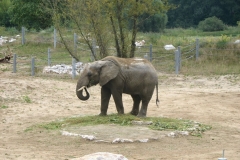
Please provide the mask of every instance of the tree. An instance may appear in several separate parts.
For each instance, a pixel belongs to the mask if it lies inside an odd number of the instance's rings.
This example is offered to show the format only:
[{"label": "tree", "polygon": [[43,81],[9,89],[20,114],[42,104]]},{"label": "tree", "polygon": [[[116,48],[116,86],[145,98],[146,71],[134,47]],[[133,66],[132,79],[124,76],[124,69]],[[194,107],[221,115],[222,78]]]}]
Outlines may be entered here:
[{"label": "tree", "polygon": [[[59,33],[65,47],[68,50],[69,54],[77,60],[79,60],[79,58],[74,51],[74,50],[67,42],[63,35],[64,28],[68,27],[72,28],[74,32],[81,36],[90,49],[95,60],[107,56],[108,39],[108,35],[109,29],[107,25],[107,20],[104,16],[102,5],[102,1],[82,0],[44,0],[44,3],[51,13],[53,18],[53,22]],[[99,55],[94,55],[94,49],[92,45],[92,39],[96,39],[100,51]]]},{"label": "tree", "polygon": [[138,23],[139,31],[144,32],[163,32],[165,28],[168,21],[168,18],[166,13],[160,13],[162,14],[158,13],[160,14],[156,14],[152,16],[147,15],[143,15],[141,16],[139,21],[140,21],[139,25]]},{"label": "tree", "polygon": [[10,19],[10,17],[8,13],[8,10],[11,5],[11,4],[10,0],[0,0],[0,26],[5,26],[7,27],[11,26]]},{"label": "tree", "polygon": [[203,21],[199,22],[198,28],[201,30],[206,31],[221,31],[225,29],[226,29],[226,27],[224,23],[219,19],[216,17],[215,16],[207,18]]},{"label": "tree", "polygon": [[[107,10],[111,20],[111,25],[114,32],[115,46],[117,50],[118,57],[134,57],[135,48],[135,42],[138,30],[139,22],[139,20],[143,14],[151,16],[155,14],[167,12],[166,11],[172,7],[169,5],[167,0],[144,0],[146,1],[140,0],[127,0],[129,1],[123,0],[106,0],[107,8],[108,6]],[[130,29],[128,30],[129,22],[132,24]],[[131,32],[130,37],[127,35],[129,35],[129,31]],[[130,41],[130,49],[128,46]],[[142,19],[143,22],[146,19]]]},{"label": "tree", "polygon": [[[95,60],[107,56],[107,46],[111,45],[111,39],[113,42],[117,52],[117,57],[134,57],[135,47],[135,42],[138,30],[139,20],[142,14],[147,14],[151,16],[155,14],[165,13],[171,7],[166,0],[103,0],[99,1],[95,0],[65,0],[64,7],[59,6],[64,2],[59,0],[44,0],[48,4],[52,4],[52,13],[54,20],[54,24],[61,32],[61,27],[65,27],[64,23],[69,20],[72,25],[71,27],[75,29],[78,34],[80,34],[93,53],[93,49],[91,45],[90,40],[87,35],[91,34],[91,38],[95,38],[100,50],[100,54],[97,56],[94,55]],[[74,57],[76,57],[69,47],[70,54]]]},{"label": "tree", "polygon": [[10,0],[12,1],[12,5],[9,10],[9,13],[11,17],[11,22],[14,24],[19,28],[23,26],[24,26],[29,29],[31,29],[32,28],[37,30],[44,29],[52,25],[52,22],[51,15],[47,13],[43,7],[42,2],[42,0],[33,0],[35,1],[29,0]]}]

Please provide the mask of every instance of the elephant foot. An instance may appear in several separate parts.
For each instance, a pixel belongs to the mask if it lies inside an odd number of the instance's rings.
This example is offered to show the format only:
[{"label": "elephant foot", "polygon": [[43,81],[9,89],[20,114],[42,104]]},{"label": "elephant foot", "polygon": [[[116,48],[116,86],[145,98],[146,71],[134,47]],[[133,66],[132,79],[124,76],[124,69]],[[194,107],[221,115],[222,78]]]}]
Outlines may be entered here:
[{"label": "elephant foot", "polygon": [[131,111],[130,114],[136,116],[138,115],[138,112]]},{"label": "elephant foot", "polygon": [[99,116],[107,116],[107,114],[105,113],[100,113]]},{"label": "elephant foot", "polygon": [[124,113],[118,113],[118,115],[124,115]]},{"label": "elephant foot", "polygon": [[142,114],[140,113],[136,116],[139,117],[146,117],[146,114]]}]

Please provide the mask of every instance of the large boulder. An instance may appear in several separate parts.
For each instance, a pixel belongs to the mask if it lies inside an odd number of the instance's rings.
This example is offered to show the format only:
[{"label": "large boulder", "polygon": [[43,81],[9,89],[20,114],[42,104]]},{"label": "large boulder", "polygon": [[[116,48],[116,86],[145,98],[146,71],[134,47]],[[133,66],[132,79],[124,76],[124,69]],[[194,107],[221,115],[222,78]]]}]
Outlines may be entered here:
[{"label": "large boulder", "polygon": [[92,154],[86,155],[82,157],[71,159],[72,160],[128,160],[127,158],[120,154],[115,154],[107,152],[97,152]]}]

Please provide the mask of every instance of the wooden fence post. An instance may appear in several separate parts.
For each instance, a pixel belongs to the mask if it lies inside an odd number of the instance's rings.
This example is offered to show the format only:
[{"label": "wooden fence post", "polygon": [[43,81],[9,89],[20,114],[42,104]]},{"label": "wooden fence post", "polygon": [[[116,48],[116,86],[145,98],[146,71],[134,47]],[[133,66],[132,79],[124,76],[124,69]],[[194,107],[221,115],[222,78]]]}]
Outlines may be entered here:
[{"label": "wooden fence post", "polygon": [[57,37],[56,28],[54,28],[54,50],[56,48],[57,42]]},{"label": "wooden fence post", "polygon": [[198,60],[199,54],[199,39],[196,39],[196,60]]},{"label": "wooden fence post", "polygon": [[25,29],[26,28],[22,27],[22,45],[26,44],[25,43]]},{"label": "wooden fence post", "polygon": [[179,72],[179,53],[177,49],[175,52],[175,72],[178,76]]},{"label": "wooden fence post", "polygon": [[178,68],[180,72],[181,66],[181,48],[182,47],[178,46],[178,57],[179,55],[178,60],[178,66],[179,64]]},{"label": "wooden fence post", "polygon": [[35,59],[36,58],[32,57],[31,62],[31,76],[34,76],[35,74]]},{"label": "wooden fence post", "polygon": [[13,54],[13,73],[16,73],[16,64],[17,66],[16,62],[16,58],[17,58],[16,54]]},{"label": "wooden fence post", "polygon": [[149,61],[152,62],[152,44],[150,44],[150,46],[149,50],[150,48],[149,53]]},{"label": "wooden fence post", "polygon": [[48,50],[48,66],[51,66],[51,51],[49,47]]},{"label": "wooden fence post", "polygon": [[72,78],[74,79],[76,76],[76,62],[75,58],[72,57]]}]

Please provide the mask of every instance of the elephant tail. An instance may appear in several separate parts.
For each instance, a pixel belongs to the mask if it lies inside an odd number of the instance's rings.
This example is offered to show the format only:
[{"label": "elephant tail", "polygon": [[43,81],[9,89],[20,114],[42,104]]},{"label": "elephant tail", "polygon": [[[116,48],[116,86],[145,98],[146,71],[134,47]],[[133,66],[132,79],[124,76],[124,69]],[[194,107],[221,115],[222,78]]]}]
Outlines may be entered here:
[{"label": "elephant tail", "polygon": [[158,81],[156,84],[156,104],[158,108],[158,103],[160,102],[158,98]]}]

